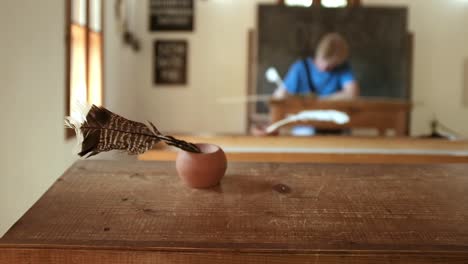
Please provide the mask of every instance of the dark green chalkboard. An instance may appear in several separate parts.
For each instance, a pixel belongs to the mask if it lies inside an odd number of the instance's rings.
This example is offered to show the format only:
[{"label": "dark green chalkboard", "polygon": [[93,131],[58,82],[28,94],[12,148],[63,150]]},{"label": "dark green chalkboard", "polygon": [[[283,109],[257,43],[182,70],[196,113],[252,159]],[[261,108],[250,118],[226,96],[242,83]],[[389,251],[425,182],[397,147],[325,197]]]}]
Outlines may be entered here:
[{"label": "dark green chalkboard", "polygon": [[[289,7],[278,5],[258,5],[257,38],[258,48],[257,85],[256,90],[257,94],[268,94],[273,92],[275,85],[267,82],[264,76],[266,69],[271,66],[276,67],[283,78],[289,67],[295,60],[309,56],[313,56],[315,47],[321,36],[328,32],[339,32],[347,39],[350,45],[351,55],[350,62],[361,87],[361,95],[365,97],[384,97],[405,99],[409,98],[409,52],[407,22],[407,9],[402,7],[361,7],[349,8]],[[257,112],[266,112],[267,108],[265,104],[257,103]]]}]

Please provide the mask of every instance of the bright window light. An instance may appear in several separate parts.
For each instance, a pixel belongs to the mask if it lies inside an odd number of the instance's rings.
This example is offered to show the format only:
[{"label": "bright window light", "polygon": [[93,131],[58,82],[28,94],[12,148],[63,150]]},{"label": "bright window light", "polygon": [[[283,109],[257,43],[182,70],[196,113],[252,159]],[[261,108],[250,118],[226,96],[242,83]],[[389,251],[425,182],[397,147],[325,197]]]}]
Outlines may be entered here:
[{"label": "bright window light", "polygon": [[330,8],[343,7],[347,6],[347,0],[321,0],[322,6]]},{"label": "bright window light", "polygon": [[308,7],[312,6],[313,0],[285,0],[285,4],[288,6],[299,6]]}]

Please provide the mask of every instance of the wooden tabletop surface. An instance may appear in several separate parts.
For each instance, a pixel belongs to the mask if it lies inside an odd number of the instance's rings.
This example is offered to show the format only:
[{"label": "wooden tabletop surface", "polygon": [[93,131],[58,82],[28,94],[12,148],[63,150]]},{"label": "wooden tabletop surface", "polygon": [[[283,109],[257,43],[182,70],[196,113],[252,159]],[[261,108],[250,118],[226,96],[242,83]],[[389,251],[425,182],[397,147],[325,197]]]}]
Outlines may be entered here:
[{"label": "wooden tabletop surface", "polygon": [[216,188],[201,190],[188,188],[178,179],[173,162],[116,161],[89,160],[76,162],[0,240],[0,263],[256,263],[468,263],[468,165],[384,165],[253,163],[229,163],[227,174]]}]

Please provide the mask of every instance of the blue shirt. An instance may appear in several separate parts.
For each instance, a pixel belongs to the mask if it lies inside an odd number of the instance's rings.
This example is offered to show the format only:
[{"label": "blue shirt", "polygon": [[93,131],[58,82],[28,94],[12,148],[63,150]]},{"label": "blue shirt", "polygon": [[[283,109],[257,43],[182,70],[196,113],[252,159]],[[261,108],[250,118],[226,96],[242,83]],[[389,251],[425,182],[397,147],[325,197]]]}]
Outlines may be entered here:
[{"label": "blue shirt", "polygon": [[312,92],[313,93],[320,97],[324,97],[342,90],[344,85],[351,81],[355,81],[355,78],[349,65],[349,63],[345,63],[337,67],[330,71],[321,71],[316,67],[311,58],[307,58],[307,62],[309,67],[310,75],[313,87],[310,88],[306,73],[306,69],[304,65],[304,60],[298,60],[291,66],[284,80],[284,83],[289,94],[296,95],[307,94]]}]

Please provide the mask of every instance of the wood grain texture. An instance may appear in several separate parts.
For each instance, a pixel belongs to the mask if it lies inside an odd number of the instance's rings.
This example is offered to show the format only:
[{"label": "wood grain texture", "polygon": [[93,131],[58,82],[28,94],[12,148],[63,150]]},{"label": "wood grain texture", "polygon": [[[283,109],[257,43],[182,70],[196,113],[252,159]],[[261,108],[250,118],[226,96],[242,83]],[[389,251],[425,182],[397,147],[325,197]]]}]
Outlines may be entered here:
[{"label": "wood grain texture", "polygon": [[467,263],[468,256],[468,165],[373,165],[257,163],[230,163],[225,177],[220,185],[212,189],[200,190],[187,188],[178,180],[173,162],[114,161],[94,161],[77,161],[0,240],[0,263],[220,263],[356,263]]},{"label": "wood grain texture", "polygon": [[[369,163],[376,164],[380,163],[399,164],[468,163],[468,141],[454,141],[435,139],[363,137],[320,136],[314,137],[266,137],[244,136],[200,136],[178,135],[177,137],[190,142],[204,142],[219,145],[225,150],[227,156],[230,161],[257,162],[283,162],[294,163],[301,162],[324,163]],[[161,144],[137,157],[141,160],[162,160],[166,161],[175,160],[177,153],[174,149]]]},{"label": "wood grain texture", "polygon": [[291,97],[284,99],[273,99],[270,103],[270,115],[272,123],[276,122],[285,118],[291,114],[295,114],[305,110],[334,110],[341,111],[347,114],[350,118],[349,122],[341,125],[330,122],[318,122],[316,121],[291,123],[283,127],[290,127],[302,123],[310,124],[318,128],[371,128],[376,129],[384,136],[387,129],[394,129],[397,136],[402,136],[407,135],[408,127],[408,118],[411,105],[409,102],[402,100],[395,100],[373,99],[360,98],[355,100],[318,100],[311,98]]},{"label": "wood grain texture", "polygon": [[255,264],[279,264],[283,263],[294,264],[312,263],[331,264],[337,264],[341,263],[352,264],[366,263],[381,264],[425,264],[429,263],[446,264],[465,264],[467,260],[463,254],[423,254],[409,252],[394,254],[386,252],[363,253],[359,252],[355,253],[334,253],[326,252],[310,254],[270,254],[248,253],[216,252],[197,253],[183,252],[176,252],[121,250],[61,249],[4,249],[0,248],[0,263],[12,263],[19,264],[28,263],[51,264],[62,264],[66,263],[81,264],[97,263],[104,264],[148,264],[161,263],[180,264],[193,263],[208,264],[215,263],[238,264],[250,263]]}]

